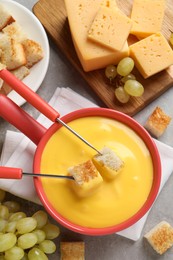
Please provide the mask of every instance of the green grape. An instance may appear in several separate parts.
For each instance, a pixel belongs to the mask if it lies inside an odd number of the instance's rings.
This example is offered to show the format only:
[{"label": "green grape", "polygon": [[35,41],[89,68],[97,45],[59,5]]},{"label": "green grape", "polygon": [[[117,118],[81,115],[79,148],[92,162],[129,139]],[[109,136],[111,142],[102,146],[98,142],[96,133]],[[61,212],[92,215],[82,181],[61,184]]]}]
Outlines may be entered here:
[{"label": "green grape", "polygon": [[12,214],[11,214],[9,218],[9,221],[17,221],[21,219],[26,217],[26,214],[23,212],[17,212]]},{"label": "green grape", "polygon": [[37,229],[31,232],[37,236],[37,242],[38,244],[45,240],[46,236],[45,232],[42,230]]},{"label": "green grape", "polygon": [[2,205],[4,205],[8,208],[10,213],[14,213],[19,211],[20,209],[20,204],[14,201],[6,201],[2,203],[4,204]]},{"label": "green grape", "polygon": [[40,210],[36,212],[31,216],[35,219],[36,219],[37,223],[37,229],[38,229],[42,228],[45,224],[46,225],[48,218],[47,213],[44,211]]},{"label": "green grape", "polygon": [[136,80],[127,80],[124,86],[125,91],[129,94],[129,95],[138,97],[142,95],[144,91],[144,88],[141,83]]},{"label": "green grape", "polygon": [[46,235],[46,239],[53,239],[59,236],[60,232],[59,226],[58,228],[56,225],[49,223],[45,225],[42,229],[45,233]]},{"label": "green grape", "polygon": [[24,250],[22,248],[15,246],[11,248],[6,251],[5,252],[5,259],[8,260],[21,260],[23,258],[24,254]]},{"label": "green grape", "polygon": [[35,234],[31,233],[27,233],[22,235],[18,238],[18,246],[23,249],[28,249],[33,247],[37,242],[37,236]]},{"label": "green grape", "polygon": [[135,80],[136,79],[135,75],[134,75],[130,73],[131,74],[129,74],[125,76],[121,79],[121,82],[124,83],[128,80],[133,79]]},{"label": "green grape", "polygon": [[0,252],[4,252],[9,249],[13,247],[16,243],[17,239],[16,235],[12,233],[7,233],[5,234],[1,234],[0,237]]},{"label": "green grape", "polygon": [[4,233],[5,231],[6,226],[8,222],[8,221],[4,219],[0,219],[0,232]]},{"label": "green grape", "polygon": [[115,66],[113,65],[108,65],[105,70],[105,74],[108,79],[111,80],[115,78],[117,74],[117,70]]},{"label": "green grape", "polygon": [[9,217],[9,211],[7,207],[3,205],[0,205],[0,218],[4,219],[8,219]]},{"label": "green grape", "polygon": [[48,259],[46,255],[45,253],[44,255],[44,251],[43,253],[39,248],[35,248],[35,247],[31,249],[28,253],[28,259],[31,260],[48,260]]},{"label": "green grape", "polygon": [[7,233],[8,232],[15,233],[16,229],[16,227],[17,221],[10,221],[12,222],[8,222],[5,227],[5,232]]},{"label": "green grape", "polygon": [[24,218],[23,218],[19,220],[18,221],[16,225],[16,228],[19,234],[24,234],[32,231],[36,228],[37,224],[37,221],[32,217],[26,217]]},{"label": "green grape", "polygon": [[115,89],[115,95],[119,102],[123,103],[127,103],[129,101],[130,97],[128,93],[123,89],[125,88],[121,86]]},{"label": "green grape", "polygon": [[0,189],[0,202],[2,202],[4,200],[6,193],[4,190]]},{"label": "green grape", "polygon": [[28,260],[28,255],[25,251],[24,254],[24,255],[21,260]]},{"label": "green grape", "polygon": [[55,252],[56,250],[56,246],[54,242],[50,240],[45,240],[39,244],[39,249],[43,251],[43,252],[47,254],[51,254]]},{"label": "green grape", "polygon": [[118,63],[117,68],[117,73],[122,76],[127,76],[132,71],[134,67],[134,63],[133,59],[129,57],[126,57],[124,58]]}]

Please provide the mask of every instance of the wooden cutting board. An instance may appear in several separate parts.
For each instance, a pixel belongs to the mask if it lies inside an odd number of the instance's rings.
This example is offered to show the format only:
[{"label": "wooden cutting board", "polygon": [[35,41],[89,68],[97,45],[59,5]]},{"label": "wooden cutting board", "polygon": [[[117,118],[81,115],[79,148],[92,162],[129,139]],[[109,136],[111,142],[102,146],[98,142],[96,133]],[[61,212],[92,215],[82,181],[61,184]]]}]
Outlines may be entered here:
[{"label": "wooden cutting board", "polygon": [[[153,76],[148,79],[143,79],[137,71],[133,72],[136,74],[138,80],[144,85],[145,89],[144,93],[142,97],[135,98],[131,98],[127,104],[120,104],[116,99],[114,95],[114,87],[110,86],[104,75],[104,70],[100,70],[89,72],[84,72],[79,61],[74,48],[72,41],[65,8],[63,0],[39,0],[32,9],[34,13],[43,25],[47,32],[55,42],[58,47],[66,56],[84,79],[88,82],[89,86],[93,89],[100,99],[104,102],[107,107],[117,110],[121,111],[131,116],[135,115],[139,111],[156,98],[160,96],[164,92],[173,84],[173,65],[168,69]],[[167,0],[167,4],[163,23],[163,27],[162,32],[168,40],[170,36],[170,31],[173,31],[173,9],[172,0]],[[129,15],[131,10],[132,4],[132,0],[117,0],[117,4],[123,12]]]}]

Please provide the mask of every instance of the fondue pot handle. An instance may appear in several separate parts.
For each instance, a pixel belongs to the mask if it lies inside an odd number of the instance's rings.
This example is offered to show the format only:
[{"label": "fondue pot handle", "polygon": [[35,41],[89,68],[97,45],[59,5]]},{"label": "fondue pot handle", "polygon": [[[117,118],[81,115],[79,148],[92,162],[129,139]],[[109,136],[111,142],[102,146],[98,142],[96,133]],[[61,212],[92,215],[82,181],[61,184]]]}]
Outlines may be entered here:
[{"label": "fondue pot handle", "polygon": [[11,86],[12,90],[13,89],[26,100],[43,114],[52,121],[55,122],[56,120],[60,115],[60,114],[47,103],[38,95],[21,81],[18,79],[11,73],[7,70],[6,69],[2,69],[1,71],[0,69],[0,78],[2,78],[7,84]]},{"label": "fondue pot handle", "polygon": [[0,178],[9,179],[21,179],[22,177],[22,173],[23,173],[21,168],[17,168],[7,167],[0,166]]},{"label": "fondue pot handle", "polygon": [[46,131],[46,128],[44,127],[38,122],[28,114],[24,111],[17,105],[5,95],[0,94],[0,116],[10,123],[22,132],[31,140],[37,145]]}]

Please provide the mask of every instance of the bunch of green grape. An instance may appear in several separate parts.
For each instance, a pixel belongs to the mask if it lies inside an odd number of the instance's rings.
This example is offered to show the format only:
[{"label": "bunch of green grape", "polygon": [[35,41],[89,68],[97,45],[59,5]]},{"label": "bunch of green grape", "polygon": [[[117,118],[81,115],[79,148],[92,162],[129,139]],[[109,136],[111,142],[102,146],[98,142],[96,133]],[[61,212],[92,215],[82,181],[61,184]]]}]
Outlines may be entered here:
[{"label": "bunch of green grape", "polygon": [[20,211],[20,204],[14,201],[4,201],[5,193],[4,191],[0,189],[0,260],[21,260],[48,260],[47,254],[53,254],[56,250],[56,245],[52,240],[59,236],[60,232],[59,227],[53,224],[48,222],[48,216],[46,212],[42,210],[37,211],[29,218],[24,212]]},{"label": "bunch of green grape", "polygon": [[123,103],[127,103],[129,100],[131,95],[132,96],[138,97],[143,95],[144,89],[143,85],[138,81],[137,81],[135,76],[131,73],[134,67],[134,63],[133,59],[129,57],[125,57],[119,62],[117,66],[113,65],[110,65],[106,67],[105,72],[106,77],[109,79],[111,84],[115,83],[115,95],[119,102]]}]

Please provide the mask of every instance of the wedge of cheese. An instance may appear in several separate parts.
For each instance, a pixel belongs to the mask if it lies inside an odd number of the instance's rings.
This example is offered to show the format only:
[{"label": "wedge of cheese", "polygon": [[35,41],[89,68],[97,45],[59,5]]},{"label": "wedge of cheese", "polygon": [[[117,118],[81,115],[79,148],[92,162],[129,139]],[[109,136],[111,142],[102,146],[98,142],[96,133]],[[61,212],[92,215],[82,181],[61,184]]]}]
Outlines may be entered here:
[{"label": "wedge of cheese", "polygon": [[97,13],[91,26],[88,32],[88,38],[94,41],[95,42],[112,49],[112,50],[117,51],[121,51],[129,35],[132,25],[132,21],[117,8],[115,8],[101,7]]},{"label": "wedge of cheese", "polygon": [[66,9],[72,37],[76,52],[80,61],[84,71],[90,71],[98,69],[103,68],[110,64],[116,64],[123,58],[129,55],[129,50],[127,42],[126,42],[121,51],[114,51],[107,48],[91,41],[87,38],[88,31],[91,26],[92,22],[98,11],[101,6],[111,7],[115,5],[117,9],[115,0],[104,1],[102,0],[72,0],[74,1],[69,0],[65,0]]},{"label": "wedge of cheese", "polygon": [[135,63],[135,65],[144,78],[147,78],[167,68],[171,65],[173,64],[173,51],[166,39],[161,33],[156,33],[148,37],[133,44],[129,47],[130,49],[130,56],[134,59]]},{"label": "wedge of cheese", "polygon": [[162,23],[164,15],[165,7],[165,0],[134,0],[131,14],[131,18],[133,22],[133,25],[130,33],[136,35],[139,39],[144,38],[154,33],[161,31]]},{"label": "wedge of cheese", "polygon": [[93,160],[89,160],[85,162],[71,167],[68,170],[69,175],[73,176],[74,177],[74,181],[70,182],[70,184],[76,194],[80,197],[86,197],[91,195],[96,192],[96,191],[100,186],[102,184],[103,180],[100,174],[94,165],[92,161]]}]

